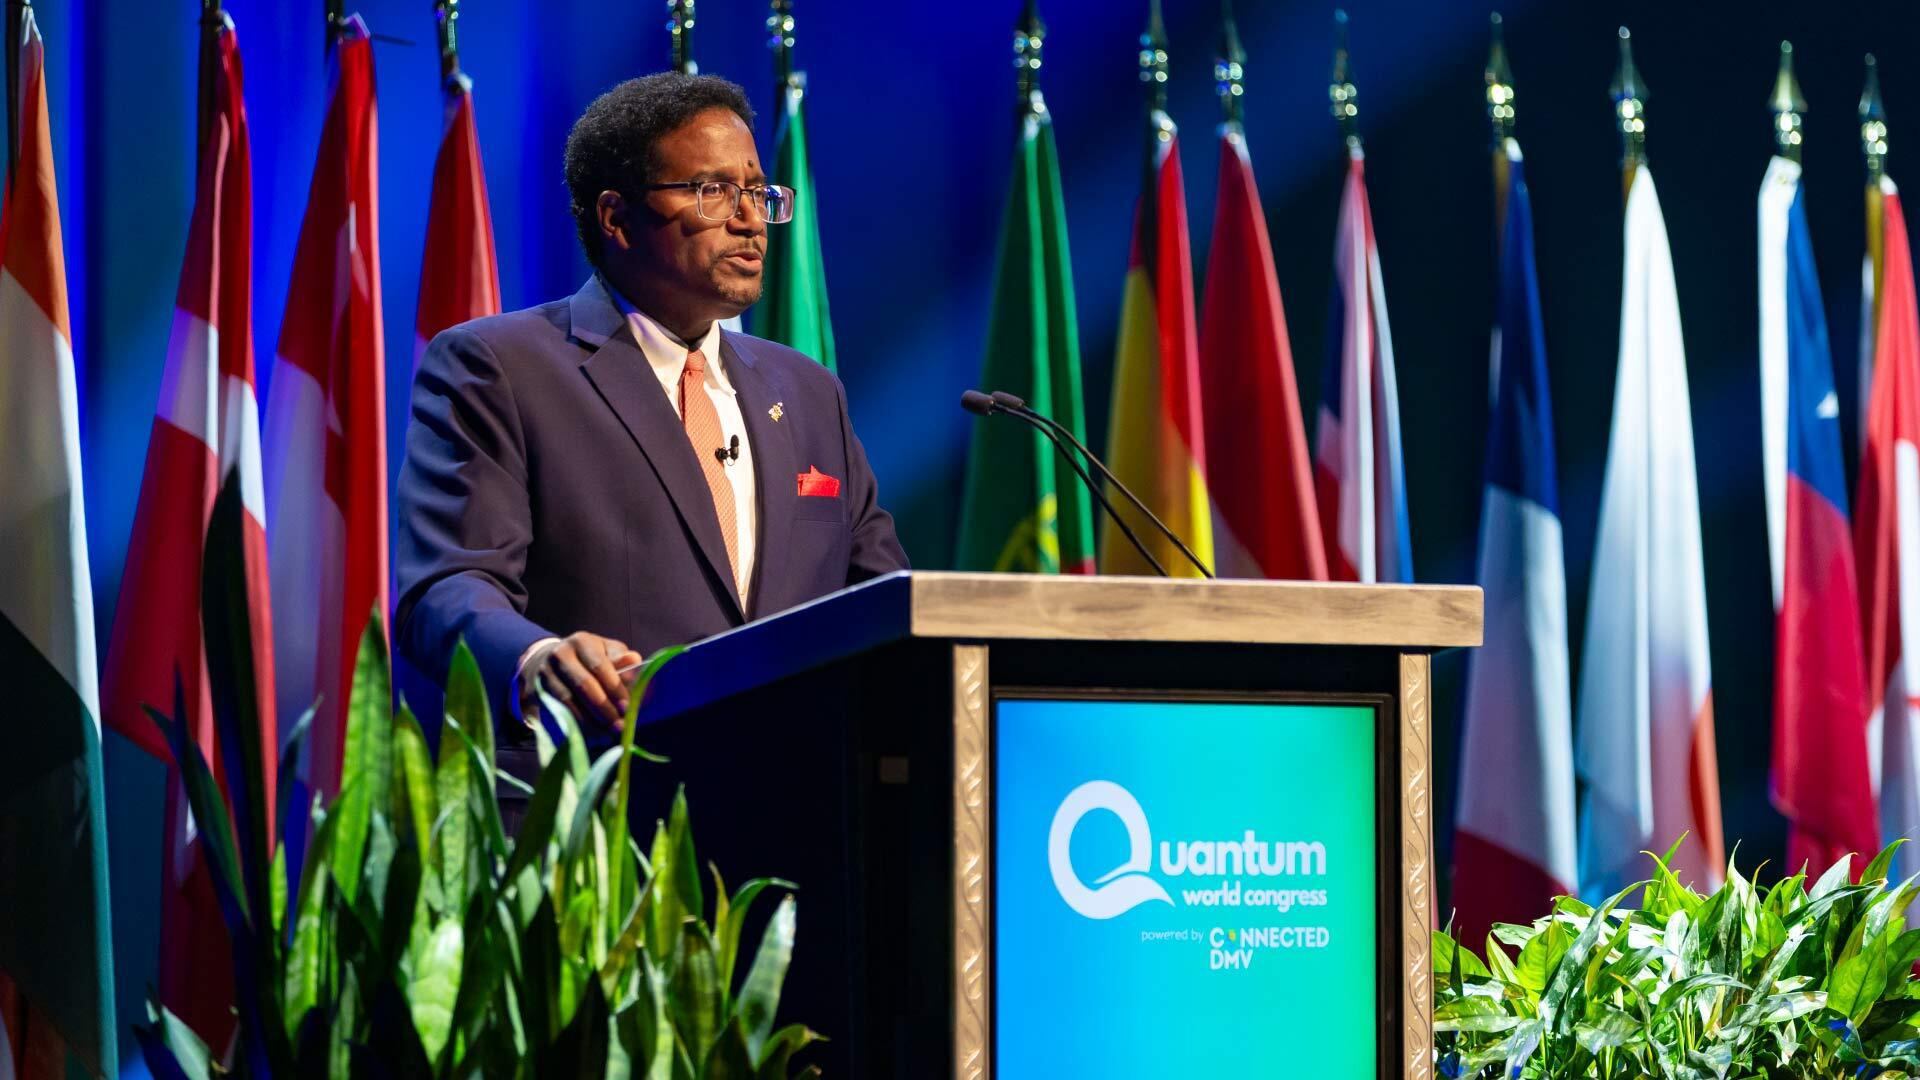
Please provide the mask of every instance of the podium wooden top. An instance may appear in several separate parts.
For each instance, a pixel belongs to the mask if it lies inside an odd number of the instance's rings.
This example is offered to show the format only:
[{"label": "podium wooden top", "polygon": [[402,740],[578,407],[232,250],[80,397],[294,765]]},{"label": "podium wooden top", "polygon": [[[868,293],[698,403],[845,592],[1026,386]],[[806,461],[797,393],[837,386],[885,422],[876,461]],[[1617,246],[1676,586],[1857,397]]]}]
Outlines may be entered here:
[{"label": "podium wooden top", "polygon": [[1417,651],[1480,645],[1482,638],[1482,592],[1477,586],[1361,585],[1335,583],[899,571],[700,641],[663,670],[644,711],[650,721],[708,704],[735,691],[768,683],[896,641],[912,638],[965,641],[1046,640],[1383,647]]}]

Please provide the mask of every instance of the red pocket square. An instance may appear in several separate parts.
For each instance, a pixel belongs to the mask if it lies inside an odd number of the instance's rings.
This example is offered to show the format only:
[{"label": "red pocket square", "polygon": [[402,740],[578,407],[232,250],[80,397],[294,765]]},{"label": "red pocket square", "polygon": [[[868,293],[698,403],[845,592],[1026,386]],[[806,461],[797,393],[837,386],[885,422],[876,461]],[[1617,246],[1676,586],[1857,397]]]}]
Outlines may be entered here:
[{"label": "red pocket square", "polygon": [[797,491],[799,496],[831,497],[838,497],[840,489],[840,482],[837,478],[820,472],[816,466],[810,466],[808,472],[797,475]]}]

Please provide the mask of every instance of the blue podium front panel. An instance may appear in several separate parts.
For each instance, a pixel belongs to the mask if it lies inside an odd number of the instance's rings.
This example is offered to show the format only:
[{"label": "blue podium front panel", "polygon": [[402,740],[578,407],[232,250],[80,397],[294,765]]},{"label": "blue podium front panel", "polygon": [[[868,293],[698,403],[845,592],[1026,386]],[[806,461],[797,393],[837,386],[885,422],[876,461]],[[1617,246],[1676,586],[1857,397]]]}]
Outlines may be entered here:
[{"label": "blue podium front panel", "polygon": [[1370,1077],[1377,1069],[1379,858],[1375,707],[1363,704],[1198,702],[1001,697],[994,718],[994,1038],[997,1075],[1006,1078],[1084,1076]]}]

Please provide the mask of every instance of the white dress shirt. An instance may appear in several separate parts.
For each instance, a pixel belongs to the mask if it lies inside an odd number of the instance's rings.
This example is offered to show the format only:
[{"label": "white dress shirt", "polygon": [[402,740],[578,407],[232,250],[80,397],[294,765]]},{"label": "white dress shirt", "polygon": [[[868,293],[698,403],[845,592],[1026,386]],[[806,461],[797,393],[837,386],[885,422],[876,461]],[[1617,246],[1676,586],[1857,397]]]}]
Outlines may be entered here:
[{"label": "white dress shirt", "polygon": [[[679,385],[689,349],[697,347],[706,360],[704,385],[718,415],[720,426],[730,445],[737,437],[740,455],[724,466],[733,490],[737,530],[735,580],[743,611],[747,608],[757,549],[757,490],[751,441],[720,350],[721,324],[715,321],[698,344],[688,345],[654,319],[640,311],[609,284],[608,291],[627,320],[640,349],[655,374],[676,416],[680,416]],[[517,684],[523,685],[528,661],[559,638],[549,637],[531,644],[519,660]],[[710,454],[719,448],[695,448],[697,454]]]},{"label": "white dress shirt", "polygon": [[[737,396],[727,374],[720,350],[721,328],[718,322],[711,324],[704,338],[696,344],[685,343],[654,319],[635,308],[614,290],[614,296],[677,416],[679,412],[679,387],[688,352],[695,347],[705,356],[705,387],[729,444],[737,437],[740,455],[723,467],[733,489],[737,530],[735,580],[743,608],[747,608],[757,545],[757,494],[753,454]],[[695,452],[703,458],[719,448],[698,447]]]}]

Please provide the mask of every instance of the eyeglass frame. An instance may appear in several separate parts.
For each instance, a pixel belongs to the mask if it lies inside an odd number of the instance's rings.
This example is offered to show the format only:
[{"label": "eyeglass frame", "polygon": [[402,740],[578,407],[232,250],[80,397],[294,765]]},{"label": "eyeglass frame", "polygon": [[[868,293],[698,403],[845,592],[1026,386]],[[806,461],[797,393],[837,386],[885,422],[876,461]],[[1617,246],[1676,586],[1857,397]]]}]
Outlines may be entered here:
[{"label": "eyeglass frame", "polygon": [[[781,224],[790,222],[792,217],[791,208],[787,217],[776,221],[767,214],[765,191],[784,191],[790,204],[797,200],[797,192],[790,187],[774,184],[762,184],[750,187],[726,180],[689,180],[680,182],[652,183],[641,186],[644,191],[654,191],[684,189],[692,190],[696,197],[696,212],[703,220],[724,222],[738,216],[741,197],[752,192],[762,193],[755,201],[762,218],[769,224]],[[731,200],[733,205],[730,213],[723,217],[711,217],[704,213],[701,189],[709,185],[718,185],[732,189]]]}]

